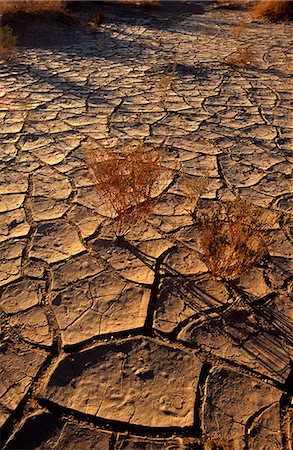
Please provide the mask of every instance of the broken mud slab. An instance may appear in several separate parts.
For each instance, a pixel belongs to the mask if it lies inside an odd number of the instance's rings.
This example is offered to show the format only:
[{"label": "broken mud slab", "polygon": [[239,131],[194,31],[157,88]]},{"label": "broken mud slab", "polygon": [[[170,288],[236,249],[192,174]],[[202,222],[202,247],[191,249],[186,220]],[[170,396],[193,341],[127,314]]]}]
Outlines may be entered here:
[{"label": "broken mud slab", "polygon": [[200,360],[193,354],[149,338],[134,338],[119,342],[102,345],[65,357],[55,369],[44,391],[44,398],[66,408],[105,419],[112,419],[115,409],[115,420],[147,427],[189,427],[193,425],[194,406],[197,384],[202,365]]}]

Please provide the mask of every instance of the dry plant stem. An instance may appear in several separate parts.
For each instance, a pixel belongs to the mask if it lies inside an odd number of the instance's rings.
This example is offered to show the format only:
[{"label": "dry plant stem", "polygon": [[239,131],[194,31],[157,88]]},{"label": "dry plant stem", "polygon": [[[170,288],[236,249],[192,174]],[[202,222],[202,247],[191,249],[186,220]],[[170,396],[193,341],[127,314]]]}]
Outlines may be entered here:
[{"label": "dry plant stem", "polygon": [[264,211],[239,198],[234,202],[224,204],[222,208],[216,208],[212,211],[204,215],[201,221],[201,241],[205,257],[205,261],[210,271],[218,278],[229,280],[235,279],[255,266],[259,264],[268,251],[268,246],[270,241],[268,227],[264,218]]},{"label": "dry plant stem", "polygon": [[0,27],[0,56],[5,59],[8,59],[13,56],[16,50],[16,43],[17,39],[13,34],[13,33],[12,29],[8,26],[2,26],[4,27]]},{"label": "dry plant stem", "polygon": [[97,30],[101,24],[103,20],[103,16],[101,14],[97,13],[94,13],[89,17],[88,24],[92,29]]},{"label": "dry plant stem", "polygon": [[245,25],[246,24],[242,23],[238,25],[235,25],[232,29],[233,35],[234,35],[236,39],[240,39],[240,37],[244,34],[245,30]]},{"label": "dry plant stem", "polygon": [[152,191],[160,175],[162,168],[161,164],[162,152],[158,150],[146,151],[142,144],[128,148],[124,145],[120,145],[115,153],[113,152],[107,154],[102,149],[99,157],[96,151],[88,145],[84,147],[85,156],[92,176],[93,181],[98,191],[104,194],[108,200],[111,208],[115,214],[117,223],[116,234],[120,235],[124,234],[139,221],[143,219],[149,212],[153,204]]},{"label": "dry plant stem", "polygon": [[231,449],[225,441],[220,437],[212,439],[209,439],[204,441],[204,450],[231,450]]},{"label": "dry plant stem", "polygon": [[238,48],[236,52],[232,55],[226,59],[226,63],[232,66],[239,67],[245,67],[251,65],[253,58],[254,55],[250,47],[244,47],[242,48]]},{"label": "dry plant stem", "polygon": [[160,76],[158,82],[158,90],[160,93],[160,102],[164,110],[166,110],[166,102],[168,95],[169,92],[171,88],[171,84],[172,80],[171,75],[165,73]]},{"label": "dry plant stem", "polygon": [[195,220],[196,216],[196,211],[200,197],[205,193],[208,187],[208,175],[203,177],[192,178],[188,178],[186,174],[182,173],[180,176],[181,182],[180,190],[186,199],[185,204],[186,209]]}]

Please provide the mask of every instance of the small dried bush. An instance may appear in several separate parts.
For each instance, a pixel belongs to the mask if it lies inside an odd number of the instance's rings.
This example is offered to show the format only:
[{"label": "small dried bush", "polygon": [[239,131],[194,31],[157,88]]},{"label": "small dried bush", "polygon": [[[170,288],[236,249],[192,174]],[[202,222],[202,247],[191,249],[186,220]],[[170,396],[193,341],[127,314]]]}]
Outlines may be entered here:
[{"label": "small dried bush", "polygon": [[209,182],[208,175],[201,177],[188,176],[184,173],[182,173],[179,180],[180,192],[184,195],[185,199],[185,207],[190,214],[195,217],[196,210],[200,198],[207,190]]},{"label": "small dried bush", "polygon": [[157,91],[159,94],[159,100],[161,105],[165,110],[166,108],[166,102],[167,98],[172,86],[172,78],[169,74],[163,73],[165,74],[161,74],[158,78],[157,85]]},{"label": "small dried bush", "polygon": [[9,59],[15,53],[16,49],[16,43],[17,39],[13,34],[13,33],[12,29],[8,26],[2,26],[4,27],[0,27],[0,55],[5,59]]},{"label": "small dried bush", "polygon": [[241,198],[237,198],[234,202],[228,202],[204,214],[201,220],[201,243],[205,258],[205,262],[209,269],[216,277],[229,280],[235,279],[259,263],[267,253],[270,240],[267,219],[265,216],[265,210],[256,207]]},{"label": "small dried bush", "polygon": [[236,39],[240,39],[240,38],[245,32],[246,28],[244,23],[239,24],[232,27],[232,32]]},{"label": "small dried bush", "polygon": [[275,22],[283,20],[292,20],[293,16],[293,2],[290,0],[259,0],[254,7],[252,11],[252,15],[256,18],[263,18]]},{"label": "small dried bush", "polygon": [[99,154],[89,145],[84,146],[85,157],[90,170],[93,181],[98,191],[103,192],[107,198],[111,207],[115,213],[117,226],[115,231],[117,236],[123,235],[139,221],[143,219],[149,212],[154,203],[153,192],[162,171],[162,152],[160,149],[156,150],[146,150],[142,144],[127,147],[121,143],[115,152],[107,153],[102,149]]},{"label": "small dried bush", "polygon": [[226,59],[226,63],[232,66],[239,67],[245,67],[251,65],[251,64],[253,60],[254,54],[251,49],[252,48],[246,47],[242,48],[238,48],[238,49],[234,54],[227,58]]},{"label": "small dried bush", "polygon": [[0,14],[8,13],[9,12],[14,13],[20,11],[29,13],[46,12],[63,12],[65,8],[67,2],[62,0],[13,0],[5,1],[5,0],[0,2]]},{"label": "small dried bush", "polygon": [[103,16],[101,14],[97,13],[92,13],[88,20],[88,24],[92,29],[97,30],[101,24],[103,20]]}]

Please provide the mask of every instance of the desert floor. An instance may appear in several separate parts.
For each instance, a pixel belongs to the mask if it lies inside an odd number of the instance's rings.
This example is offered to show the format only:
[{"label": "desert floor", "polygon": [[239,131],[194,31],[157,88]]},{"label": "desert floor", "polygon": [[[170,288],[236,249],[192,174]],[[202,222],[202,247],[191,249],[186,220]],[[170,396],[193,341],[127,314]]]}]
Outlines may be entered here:
[{"label": "desert floor", "polygon": [[[292,179],[292,23],[271,24],[253,20],[246,9],[218,9],[207,3],[197,7],[164,3],[164,7],[148,9],[115,5],[84,5],[79,21],[63,18],[22,18],[8,22],[19,36],[19,52],[0,67],[1,112],[1,229],[2,352],[0,357],[2,437],[5,449],[113,449],[202,449],[213,448],[257,450],[292,449],[293,265]],[[207,204],[233,199],[237,194],[281,217],[273,228],[267,261],[232,282],[214,278],[203,261],[197,228],[188,210],[188,203],[178,177],[178,168],[190,180],[206,177],[209,184],[200,201]],[[149,215],[129,231],[124,242],[115,242],[107,198],[99,194],[89,175],[81,145],[88,140],[114,148],[118,141],[142,141],[148,146],[164,144],[164,174],[157,189],[163,193]],[[249,62],[243,68],[231,63],[238,50],[249,48]],[[87,14],[97,9],[105,16],[101,26],[86,26]]]}]

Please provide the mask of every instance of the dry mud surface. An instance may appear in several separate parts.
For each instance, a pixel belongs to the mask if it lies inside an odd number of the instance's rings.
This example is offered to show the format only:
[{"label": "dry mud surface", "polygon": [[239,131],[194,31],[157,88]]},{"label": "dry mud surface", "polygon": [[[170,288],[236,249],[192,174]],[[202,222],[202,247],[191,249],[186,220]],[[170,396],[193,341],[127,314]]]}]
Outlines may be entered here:
[{"label": "dry mud surface", "polygon": [[[293,263],[293,225],[289,214],[293,213],[292,164],[292,25],[252,22],[248,11],[214,9],[207,3],[194,14],[183,6],[166,12],[100,5],[106,20],[97,30],[74,23],[58,22],[46,42],[46,26],[29,38],[24,29],[21,53],[0,68],[1,108],[0,240],[1,264],[0,270],[2,329],[0,409],[4,449],[64,449],[133,450],[221,448],[251,450],[292,449]],[[206,201],[232,199],[236,193],[266,208],[284,213],[287,218],[276,227],[268,261],[240,278],[233,285],[214,279],[203,262],[193,223],[180,188],[171,171],[180,161],[182,170],[190,177],[209,175],[209,189],[203,196]],[[98,195],[88,175],[81,145],[88,137],[114,146],[118,139],[142,140],[148,144],[166,142],[166,176],[161,188],[166,190],[155,210],[127,236],[126,243],[114,242],[107,230],[109,215],[105,199]],[[254,53],[252,63],[241,69],[225,63],[238,47],[250,45]],[[237,38],[232,27],[245,21],[245,33]]]}]

